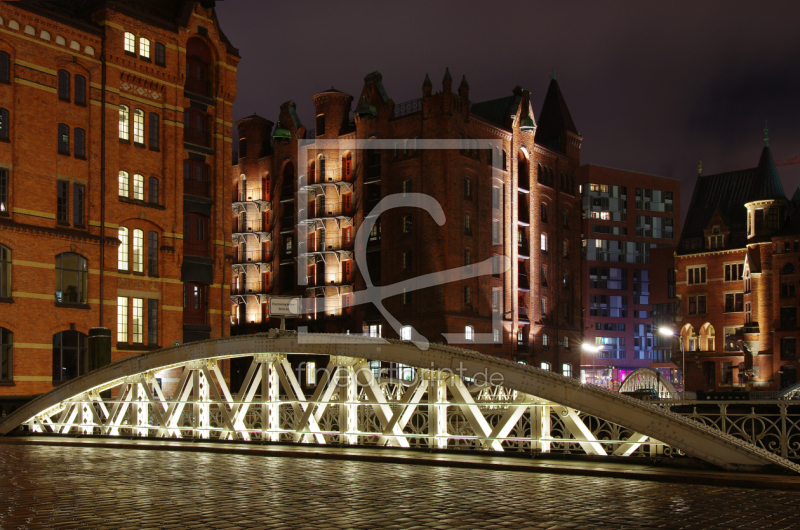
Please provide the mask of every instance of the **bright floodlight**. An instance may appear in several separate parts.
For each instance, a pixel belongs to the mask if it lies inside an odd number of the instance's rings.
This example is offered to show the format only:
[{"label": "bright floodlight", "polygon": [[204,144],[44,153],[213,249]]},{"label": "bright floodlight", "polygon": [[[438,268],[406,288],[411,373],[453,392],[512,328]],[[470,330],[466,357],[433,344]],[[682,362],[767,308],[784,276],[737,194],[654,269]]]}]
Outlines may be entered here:
[{"label": "bright floodlight", "polygon": [[667,327],[660,327],[658,332],[662,335],[667,336],[674,336],[674,332],[671,328]]},{"label": "bright floodlight", "polygon": [[600,349],[600,348],[589,343],[584,342],[581,346],[582,349],[593,353],[597,353]]}]

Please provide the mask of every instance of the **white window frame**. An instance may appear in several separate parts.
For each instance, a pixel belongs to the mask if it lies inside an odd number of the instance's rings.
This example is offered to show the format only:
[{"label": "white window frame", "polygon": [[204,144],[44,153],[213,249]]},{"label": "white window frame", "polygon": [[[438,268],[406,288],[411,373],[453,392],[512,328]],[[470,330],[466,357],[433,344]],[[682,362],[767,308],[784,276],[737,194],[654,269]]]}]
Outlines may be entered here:
[{"label": "white window frame", "polygon": [[123,140],[129,140],[130,128],[129,130],[130,108],[126,105],[120,105],[119,110],[119,138]]},{"label": "white window frame", "polygon": [[474,327],[470,325],[466,325],[465,328],[465,340],[468,341],[474,341]]},{"label": "white window frame", "polygon": [[124,51],[136,54],[136,38],[134,34],[130,32],[124,32]]},{"label": "white window frame", "polygon": [[150,40],[146,38],[139,38],[139,53],[140,57],[145,58],[150,58]]},{"label": "white window frame", "polygon": [[143,298],[132,298],[132,343],[143,343],[143,329],[144,325],[143,318]]},{"label": "white window frame", "polygon": [[543,233],[541,234],[540,235],[540,249],[543,251],[547,251],[547,234]]},{"label": "white window frame", "polygon": [[551,370],[551,366],[550,363],[546,362],[541,362],[540,365],[540,369],[544,370],[549,371]]},{"label": "white window frame", "polygon": [[316,362],[311,361],[306,363],[305,372],[306,370],[306,386],[314,386],[317,384],[316,373]]},{"label": "white window frame", "polygon": [[120,245],[118,248],[118,270],[129,271],[129,232],[128,228],[122,226],[118,228],[118,237],[120,241]]},{"label": "white window frame", "polygon": [[138,109],[134,109],[133,130],[134,139],[134,143],[144,145],[144,110]]},{"label": "white window frame", "polygon": [[[708,269],[706,264],[705,264],[691,266],[686,268],[687,274],[686,280],[688,285],[700,285],[708,283]],[[699,277],[697,282],[694,281],[694,271],[698,269],[698,277]],[[705,269],[705,281],[702,280],[703,273],[699,271],[702,269]]]},{"label": "white window frame", "polygon": [[144,179],[143,175],[139,174],[134,174],[133,185],[133,199],[140,200],[144,201]]},{"label": "white window frame", "polygon": [[133,258],[133,272],[140,273],[144,273],[144,231],[140,229],[134,229],[133,232],[132,242]]},{"label": "white window frame", "polygon": [[120,170],[119,173],[119,196],[125,198],[129,197],[129,175],[126,171]]},{"label": "white window frame", "polygon": [[402,326],[400,330],[400,339],[406,341],[410,341],[411,339],[411,333],[412,327],[410,326]]},{"label": "white window frame", "polygon": [[117,343],[127,343],[128,339],[128,323],[127,319],[128,315],[128,297],[117,297]]}]

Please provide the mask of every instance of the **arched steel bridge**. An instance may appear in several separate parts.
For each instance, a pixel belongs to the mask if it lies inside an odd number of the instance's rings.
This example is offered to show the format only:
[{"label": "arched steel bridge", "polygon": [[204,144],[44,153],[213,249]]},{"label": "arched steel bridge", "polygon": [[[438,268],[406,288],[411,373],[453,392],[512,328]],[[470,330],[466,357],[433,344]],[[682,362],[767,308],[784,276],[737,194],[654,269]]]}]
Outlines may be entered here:
[{"label": "arched steel bridge", "polygon": [[[455,347],[432,345],[424,351],[411,342],[351,336],[316,334],[300,335],[287,331],[272,330],[267,334],[231,337],[186,344],[126,358],[68,382],[24,405],[0,423],[0,434],[4,435],[25,424],[34,432],[274,441],[385,446],[584,453],[594,455],[638,456],[687,454],[729,470],[757,470],[773,466],[800,473],[800,465],[708,426],[647,403],[547,371]],[[311,396],[306,396],[287,358],[296,354],[329,355],[329,363]],[[230,392],[219,367],[219,360],[253,356],[242,389],[235,396]],[[398,363],[417,369],[412,382],[376,379],[368,364],[370,360]],[[154,375],[169,369],[183,369],[173,397],[167,398]],[[100,397],[111,390],[115,397]]]}]

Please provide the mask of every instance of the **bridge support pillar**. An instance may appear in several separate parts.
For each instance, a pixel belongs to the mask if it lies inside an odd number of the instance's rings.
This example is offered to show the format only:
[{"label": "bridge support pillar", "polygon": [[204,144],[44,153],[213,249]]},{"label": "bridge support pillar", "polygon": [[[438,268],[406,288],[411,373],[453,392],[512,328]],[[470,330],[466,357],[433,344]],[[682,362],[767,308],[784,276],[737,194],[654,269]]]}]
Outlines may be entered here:
[{"label": "bridge support pillar", "polygon": [[551,420],[550,415],[551,411],[551,407],[547,405],[530,407],[531,435],[531,445],[533,452],[549,453],[551,443],[547,440],[543,440],[543,438],[550,438],[551,434]]},{"label": "bridge support pillar", "polygon": [[441,372],[423,369],[419,369],[420,377],[425,380],[429,381],[428,388],[428,433],[429,437],[428,444],[430,448],[439,449],[446,449],[448,440],[447,435],[447,387],[446,380],[449,375]]}]

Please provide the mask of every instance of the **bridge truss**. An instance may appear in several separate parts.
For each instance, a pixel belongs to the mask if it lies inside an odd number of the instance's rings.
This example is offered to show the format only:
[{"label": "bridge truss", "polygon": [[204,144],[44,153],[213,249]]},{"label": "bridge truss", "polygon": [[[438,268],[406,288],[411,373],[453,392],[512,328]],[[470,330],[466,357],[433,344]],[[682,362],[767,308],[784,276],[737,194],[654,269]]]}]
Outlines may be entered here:
[{"label": "bridge truss", "polygon": [[[348,337],[319,335],[304,340],[292,332],[273,331],[268,334],[212,340],[142,354],[118,362],[71,381],[25,405],[0,423],[0,435],[26,424],[33,432],[63,434],[213,439],[226,440],[498,451],[565,452],[604,456],[692,455],[727,469],[752,470],[774,465],[800,473],[800,467],[777,455],[708,426],[652,405],[553,373],[453,347],[435,346],[423,351],[410,342]],[[309,396],[292,370],[290,355],[329,354],[329,362]],[[231,393],[220,368],[220,360],[246,356],[254,357],[239,392]],[[395,362],[416,368],[412,382],[375,377],[368,360]],[[180,368],[180,377],[171,396],[166,396],[156,374]],[[501,384],[476,383],[479,374]]]}]

